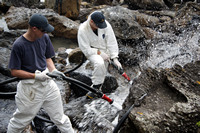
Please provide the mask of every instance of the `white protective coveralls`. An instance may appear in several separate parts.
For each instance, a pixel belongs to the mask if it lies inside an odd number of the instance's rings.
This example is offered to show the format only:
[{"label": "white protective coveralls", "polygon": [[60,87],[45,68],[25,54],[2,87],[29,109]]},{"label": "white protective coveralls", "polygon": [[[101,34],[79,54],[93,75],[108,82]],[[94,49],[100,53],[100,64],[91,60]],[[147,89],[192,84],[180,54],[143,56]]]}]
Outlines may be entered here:
[{"label": "white protective coveralls", "polygon": [[118,57],[118,52],[119,52],[118,48],[118,44],[113,30],[111,26],[108,21],[105,20],[107,27],[103,29],[98,28],[98,36],[94,33],[90,26],[91,14],[90,14],[87,20],[88,21],[86,21],[80,25],[78,32],[78,43],[80,48],[89,61],[94,65],[94,69],[92,75],[92,79],[93,85],[103,84],[106,74],[107,70],[107,68],[103,59],[100,55],[96,54],[98,50],[105,53],[109,55],[111,59]]},{"label": "white protective coveralls", "polygon": [[[13,115],[15,116],[10,120],[8,127],[7,133],[21,133],[26,126],[29,125],[36,115],[40,109],[42,107],[43,107],[50,117],[50,118],[56,125],[62,133],[74,133],[71,123],[68,117],[68,116],[65,115],[63,111],[63,107],[61,98],[60,91],[56,84],[52,79],[48,79],[48,80],[42,82],[34,79],[29,79],[25,80],[22,80],[18,83],[17,88],[17,93],[15,97],[17,108],[17,109]],[[35,71],[38,72],[40,71]]]}]

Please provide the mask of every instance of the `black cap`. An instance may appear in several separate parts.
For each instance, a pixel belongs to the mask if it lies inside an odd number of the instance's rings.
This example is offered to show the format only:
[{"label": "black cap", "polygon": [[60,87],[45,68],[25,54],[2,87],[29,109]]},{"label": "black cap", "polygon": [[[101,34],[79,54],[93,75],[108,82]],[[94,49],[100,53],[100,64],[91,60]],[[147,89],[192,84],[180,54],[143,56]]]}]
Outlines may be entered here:
[{"label": "black cap", "polygon": [[102,29],[107,27],[107,24],[106,24],[104,15],[100,12],[94,12],[91,16],[91,18],[94,22],[98,28]]},{"label": "black cap", "polygon": [[47,32],[52,32],[54,29],[54,27],[48,23],[48,21],[45,16],[44,16],[40,14],[33,14],[30,19],[29,21],[29,25],[33,27],[34,26],[41,29],[46,31]]}]

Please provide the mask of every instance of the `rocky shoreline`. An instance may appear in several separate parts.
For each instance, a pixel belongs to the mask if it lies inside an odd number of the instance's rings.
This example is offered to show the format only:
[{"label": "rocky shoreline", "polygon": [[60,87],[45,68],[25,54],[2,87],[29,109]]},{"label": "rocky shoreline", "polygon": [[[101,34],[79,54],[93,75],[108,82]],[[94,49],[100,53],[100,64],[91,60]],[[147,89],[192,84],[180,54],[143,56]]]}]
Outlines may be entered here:
[{"label": "rocky shoreline", "polygon": [[[124,0],[123,5],[120,0],[116,6],[112,3],[105,5],[94,5],[95,3],[85,1],[80,4],[80,11],[78,16],[68,17],[61,15],[52,9],[46,8],[35,8],[16,6],[11,6],[4,4],[2,13],[5,13],[5,19],[10,31],[6,31],[0,30],[0,78],[0,82],[11,77],[10,72],[7,67],[11,48],[14,40],[22,34],[27,27],[27,23],[29,16],[34,13],[39,12],[45,15],[51,24],[56,28],[51,37],[63,37],[71,39],[76,39],[77,32],[79,24],[84,21],[89,13],[94,10],[98,10],[102,11],[107,19],[112,25],[118,41],[120,50],[119,59],[128,75],[134,80],[133,84],[129,90],[129,94],[123,104],[123,108],[120,112],[119,120],[131,105],[135,103],[140,96],[147,92],[147,95],[139,107],[133,108],[129,115],[127,120],[121,128],[119,132],[141,132],[150,133],[154,132],[159,133],[178,132],[176,133],[190,132],[194,133],[198,132],[199,128],[196,123],[200,121],[200,65],[199,61],[200,51],[199,47],[200,39],[199,34],[200,30],[200,4],[192,1],[174,2],[174,0],[146,1],[136,2],[136,0]],[[83,116],[74,116],[74,114],[84,114],[86,110],[83,109],[85,104],[92,102],[90,101],[77,102],[76,107],[71,104],[66,104],[76,99],[83,99],[71,95],[70,87],[62,81],[59,81],[63,96],[63,100],[65,104],[65,112],[69,115],[74,127],[78,128],[78,123],[84,119]],[[1,109],[2,115],[0,119],[1,132],[6,132],[7,123],[15,107],[12,100],[5,100],[1,99],[2,104]],[[179,53],[169,56],[166,54],[163,55],[164,59],[160,60],[159,56],[154,56],[155,52],[160,54],[166,52],[158,45],[165,46],[176,46],[180,48]],[[56,57],[55,61],[58,65],[59,70],[66,71],[65,62],[66,55],[64,58],[61,56]],[[94,131],[99,131],[110,132],[94,122],[86,127],[90,128],[94,127]],[[88,129],[79,128],[81,133]],[[62,55],[63,51],[57,51],[58,55]],[[11,88],[16,89],[16,82]],[[80,58],[79,53],[76,57],[72,58]],[[115,77],[117,74],[111,72]],[[156,47],[157,51],[152,52]],[[118,83],[120,78],[116,78]],[[119,86],[122,86],[121,80]],[[171,67],[167,67],[171,63]],[[140,72],[138,78],[136,76]],[[113,85],[117,85],[114,81]],[[113,118],[108,119],[113,121]],[[92,131],[92,128],[87,131]],[[166,64],[172,60],[172,62]]]}]

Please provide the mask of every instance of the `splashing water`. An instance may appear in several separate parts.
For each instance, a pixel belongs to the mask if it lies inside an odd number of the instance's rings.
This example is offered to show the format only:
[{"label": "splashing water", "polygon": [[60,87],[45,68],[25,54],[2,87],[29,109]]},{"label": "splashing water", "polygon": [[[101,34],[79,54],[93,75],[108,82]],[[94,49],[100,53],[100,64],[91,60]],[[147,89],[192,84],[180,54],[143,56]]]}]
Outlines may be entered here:
[{"label": "splashing water", "polygon": [[112,105],[118,109],[118,110],[122,110],[122,106],[116,102],[114,100],[112,104]]},{"label": "splashing water", "polygon": [[[182,66],[188,63],[193,61],[198,60],[200,53],[199,42],[200,38],[199,33],[200,35],[200,26],[198,26],[196,32],[188,30],[177,36],[173,34],[169,33],[162,33],[158,34],[159,41],[155,42],[151,41],[152,45],[149,50],[149,55],[148,59],[143,61],[140,65],[141,68],[151,67],[154,68],[169,68],[173,67],[176,63]],[[108,97],[114,100],[114,101],[111,105],[103,99],[96,99],[91,102],[84,105],[86,111],[83,113],[84,117],[79,119],[78,127],[81,131],[86,133],[99,132],[104,132],[108,133],[112,132],[112,131],[118,120],[119,112],[122,108],[122,105],[129,93],[130,84],[125,83],[123,77],[117,77],[119,85],[120,85],[115,92],[108,95]],[[135,78],[141,74],[138,73]],[[131,53],[133,52],[128,52]]]},{"label": "splashing water", "polygon": [[[181,35],[179,37],[169,34],[162,34],[162,36],[163,40],[155,44],[152,44],[152,48],[150,50],[150,55],[148,59],[141,64],[145,69],[145,67],[160,68],[170,68],[174,66],[176,64],[183,66],[188,63],[195,61],[199,59],[200,52],[199,43],[200,38],[199,35],[200,34],[199,30],[195,31],[197,32],[191,31],[186,31]],[[200,26],[197,28],[198,29],[200,28]]]},{"label": "splashing water", "polygon": [[1,23],[0,28],[3,28],[4,30],[5,31],[9,31],[8,27],[5,20],[5,17],[3,17],[1,18],[0,16],[0,25]]},{"label": "splashing water", "polygon": [[124,82],[124,79],[121,75],[121,78],[119,80],[120,86],[117,88],[115,92],[108,95],[108,97],[115,101],[111,104],[103,99],[97,98],[99,99],[94,99],[89,103],[84,104],[83,109],[84,107],[84,112],[81,113],[83,113],[79,118],[79,119],[74,120],[76,121],[76,125],[79,130],[79,132],[84,133],[102,132],[111,133],[113,132],[114,127],[117,123],[118,119],[117,120],[120,110],[122,110],[122,105],[127,96],[129,92],[130,85]]}]

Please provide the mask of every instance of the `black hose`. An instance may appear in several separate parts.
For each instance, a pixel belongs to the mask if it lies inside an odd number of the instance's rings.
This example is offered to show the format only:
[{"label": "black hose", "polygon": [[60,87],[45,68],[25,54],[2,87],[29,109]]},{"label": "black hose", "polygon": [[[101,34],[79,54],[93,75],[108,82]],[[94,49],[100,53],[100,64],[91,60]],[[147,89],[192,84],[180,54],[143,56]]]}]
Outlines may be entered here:
[{"label": "black hose", "polygon": [[36,115],[35,118],[37,118],[45,122],[55,124],[50,120],[48,119],[38,115]]},{"label": "black hose", "polygon": [[148,93],[146,93],[142,95],[138,100],[137,104],[133,104],[127,111],[123,116],[121,120],[120,120],[114,129],[113,133],[117,133],[118,131],[121,127],[127,118],[130,112],[135,106],[139,106],[142,100],[147,94]]},{"label": "black hose", "polygon": [[[95,89],[84,83],[80,81],[69,77],[63,76],[62,78],[65,80],[70,82],[76,85],[81,86],[81,88],[83,88],[88,91],[92,91],[91,92],[96,94],[101,97],[103,96],[103,93]],[[46,74],[51,77],[55,78],[59,77],[56,75],[50,74]]]},{"label": "black hose", "polygon": [[77,69],[84,63],[86,58],[84,54],[82,52],[82,59],[81,63],[74,68],[68,71],[64,72],[64,74],[67,74],[71,72],[76,70]]},{"label": "black hose", "polygon": [[[5,84],[17,81],[22,80],[20,78],[14,77],[9,79],[8,79],[0,82],[0,86]],[[73,71],[74,71],[80,67],[84,62],[86,58],[82,52],[83,57],[82,55],[82,60],[80,64],[74,68],[68,71],[64,72],[64,74],[67,74]]]},{"label": "black hose", "polygon": [[8,79],[0,82],[0,86],[5,84],[17,81],[21,80],[20,79],[16,77],[14,77],[9,79]]},{"label": "black hose", "polygon": [[16,90],[15,92],[0,92],[0,98],[4,98],[5,99],[10,98],[14,98],[16,94]]},{"label": "black hose", "polygon": [[135,107],[134,104],[133,104],[123,116],[120,121],[119,121],[117,125],[114,129],[113,133],[117,133],[118,131],[121,127],[127,118],[131,110]]},{"label": "black hose", "polygon": [[[0,92],[0,98],[13,98],[15,96],[16,92]],[[14,77],[9,79],[8,79],[0,82],[0,86],[3,85],[13,82],[21,80],[20,78]],[[64,74],[67,74],[73,71],[74,71],[80,67],[84,62],[86,58],[85,57],[83,53],[81,54],[83,54],[81,63],[79,65],[72,69],[68,71],[64,72]],[[85,89],[84,87],[80,86],[78,87],[82,87],[80,88]],[[76,85],[78,86],[77,83]]]},{"label": "black hose", "polygon": [[[10,98],[14,98],[16,94],[16,91],[12,92],[0,92],[0,98],[4,98],[5,99]],[[0,82],[0,86],[4,85],[8,83],[14,82],[20,80],[19,78],[15,77],[8,79]]]},{"label": "black hose", "polygon": [[78,87],[79,87],[85,90],[85,91],[89,91],[89,90],[80,85],[76,83],[72,83],[75,85]]}]

